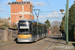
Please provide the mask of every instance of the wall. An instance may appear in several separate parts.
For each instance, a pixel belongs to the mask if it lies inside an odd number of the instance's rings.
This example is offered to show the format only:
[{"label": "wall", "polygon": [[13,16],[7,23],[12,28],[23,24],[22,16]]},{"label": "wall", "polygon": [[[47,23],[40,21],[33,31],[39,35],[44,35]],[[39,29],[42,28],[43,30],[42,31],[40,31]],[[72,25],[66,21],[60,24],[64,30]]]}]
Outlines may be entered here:
[{"label": "wall", "polygon": [[[24,14],[24,18],[27,19],[34,19],[33,14],[33,6],[30,4],[24,4],[24,12],[22,12],[23,8],[22,10],[22,4],[11,4],[11,23],[15,23],[19,21],[20,19],[19,15],[20,16],[22,16],[23,13],[25,13],[27,14]],[[26,13],[26,12],[27,12],[28,13]],[[32,15],[31,16],[31,14],[32,14]],[[23,18],[21,18],[21,19],[22,19]]]},{"label": "wall", "polygon": [[18,37],[17,36],[18,31],[16,30],[11,29],[7,28],[3,29],[0,28],[0,41],[6,41],[13,40]]}]

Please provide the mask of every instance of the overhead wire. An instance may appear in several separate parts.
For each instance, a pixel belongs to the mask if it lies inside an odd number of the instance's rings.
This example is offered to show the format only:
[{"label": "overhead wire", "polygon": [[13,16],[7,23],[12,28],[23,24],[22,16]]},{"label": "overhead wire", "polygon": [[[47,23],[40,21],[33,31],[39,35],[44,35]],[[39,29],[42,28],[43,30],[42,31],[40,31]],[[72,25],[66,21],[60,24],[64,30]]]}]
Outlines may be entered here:
[{"label": "overhead wire", "polygon": [[48,5],[52,12],[52,9],[48,1],[48,0],[47,1]]},{"label": "overhead wire", "polygon": [[[51,7],[48,1],[48,0],[47,1],[48,5],[52,12],[53,12]],[[55,16],[54,12],[53,15]]]},{"label": "overhead wire", "polygon": [[[45,18],[49,19],[49,18],[50,17],[46,17],[45,15]],[[40,13],[43,15],[44,15],[42,12]],[[55,19],[56,18],[50,18],[51,19]],[[60,19],[61,18],[57,18],[56,19]],[[43,18],[42,17],[42,19],[43,19]]]}]

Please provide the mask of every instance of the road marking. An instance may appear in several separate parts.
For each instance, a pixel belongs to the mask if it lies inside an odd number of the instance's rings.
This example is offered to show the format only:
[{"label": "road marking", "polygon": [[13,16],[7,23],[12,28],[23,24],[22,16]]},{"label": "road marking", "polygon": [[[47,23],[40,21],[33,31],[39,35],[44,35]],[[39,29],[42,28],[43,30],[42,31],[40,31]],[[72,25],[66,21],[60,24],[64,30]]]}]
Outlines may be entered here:
[{"label": "road marking", "polygon": [[49,50],[48,49],[56,39],[55,38],[45,50]]}]

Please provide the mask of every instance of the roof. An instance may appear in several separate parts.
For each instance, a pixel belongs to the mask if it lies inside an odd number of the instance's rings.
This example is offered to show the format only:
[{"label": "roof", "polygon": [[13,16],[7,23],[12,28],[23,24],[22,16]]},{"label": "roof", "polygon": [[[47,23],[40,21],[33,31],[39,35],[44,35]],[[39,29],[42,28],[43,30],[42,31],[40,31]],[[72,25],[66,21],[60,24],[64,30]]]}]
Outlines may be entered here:
[{"label": "roof", "polygon": [[33,4],[29,1],[26,2],[24,1],[20,2],[13,2],[9,3],[11,2],[7,3],[11,5],[12,4],[31,4],[33,7]]}]

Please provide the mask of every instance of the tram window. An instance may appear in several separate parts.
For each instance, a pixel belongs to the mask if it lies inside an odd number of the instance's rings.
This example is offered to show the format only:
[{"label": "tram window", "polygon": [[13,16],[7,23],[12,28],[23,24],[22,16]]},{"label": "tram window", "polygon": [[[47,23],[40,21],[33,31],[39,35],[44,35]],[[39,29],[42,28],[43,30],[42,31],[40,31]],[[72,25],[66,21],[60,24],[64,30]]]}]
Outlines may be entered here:
[{"label": "tram window", "polygon": [[28,21],[30,25],[32,24],[31,21]]},{"label": "tram window", "polygon": [[37,30],[36,25],[33,25],[33,34],[34,34],[38,33],[36,32]]},{"label": "tram window", "polygon": [[26,21],[20,21],[19,24],[26,24]]},{"label": "tram window", "polygon": [[27,26],[27,24],[20,24],[20,26]]},{"label": "tram window", "polygon": [[24,30],[27,32],[28,32],[28,29]]},{"label": "tram window", "polygon": [[33,33],[35,33],[35,25],[33,25]]},{"label": "tram window", "polygon": [[20,29],[19,32],[28,32],[30,30],[28,29]]}]

